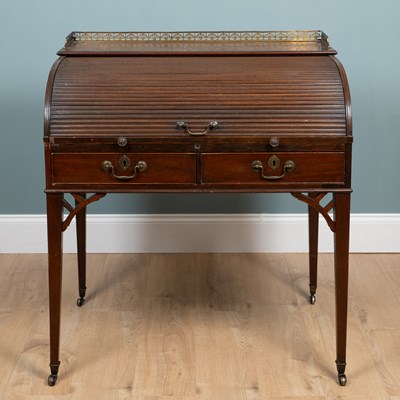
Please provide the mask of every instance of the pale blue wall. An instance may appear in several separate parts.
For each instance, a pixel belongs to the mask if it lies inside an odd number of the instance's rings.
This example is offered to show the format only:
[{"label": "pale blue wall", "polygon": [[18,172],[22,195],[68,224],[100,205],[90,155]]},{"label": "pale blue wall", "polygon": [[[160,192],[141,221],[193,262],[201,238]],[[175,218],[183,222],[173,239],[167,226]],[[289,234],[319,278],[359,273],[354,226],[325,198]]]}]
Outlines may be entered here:
[{"label": "pale blue wall", "polygon": [[[44,170],[42,148],[42,126],[43,98],[48,71],[56,57],[55,53],[63,45],[65,36],[73,30],[155,31],[182,30],[243,30],[322,29],[329,35],[332,46],[339,51],[339,58],[346,68],[352,92],[355,143],[353,161],[353,196],[352,211],[357,213],[400,212],[400,181],[398,155],[400,144],[400,56],[398,40],[400,0],[337,0],[333,1],[315,0],[262,0],[232,1],[204,0],[200,1],[176,0],[89,0],[37,0],[0,0],[0,214],[25,214],[44,213]],[[109,196],[90,208],[90,212],[121,213],[208,212],[303,212],[306,208],[288,195],[187,195],[183,196],[155,195],[117,196]]]}]

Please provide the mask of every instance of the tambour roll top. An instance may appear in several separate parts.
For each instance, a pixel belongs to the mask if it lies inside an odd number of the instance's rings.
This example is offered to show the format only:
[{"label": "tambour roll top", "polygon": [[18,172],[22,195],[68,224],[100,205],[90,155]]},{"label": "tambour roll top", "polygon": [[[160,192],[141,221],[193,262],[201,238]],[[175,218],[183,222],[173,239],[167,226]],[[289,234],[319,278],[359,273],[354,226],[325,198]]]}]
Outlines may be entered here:
[{"label": "tambour roll top", "polygon": [[[284,32],[155,33],[101,33],[75,32],[68,37],[65,47],[58,53],[62,56],[54,65],[49,79],[46,98],[45,137],[52,136],[54,140],[71,137],[91,137],[106,138],[119,136],[149,139],[158,137],[187,138],[192,133],[206,133],[206,137],[219,138],[284,136],[309,137],[318,136],[337,137],[340,142],[351,134],[350,98],[346,79],[342,66],[334,56],[336,52],[329,46],[326,35],[320,31]],[[216,120],[217,126],[208,125]]]}]

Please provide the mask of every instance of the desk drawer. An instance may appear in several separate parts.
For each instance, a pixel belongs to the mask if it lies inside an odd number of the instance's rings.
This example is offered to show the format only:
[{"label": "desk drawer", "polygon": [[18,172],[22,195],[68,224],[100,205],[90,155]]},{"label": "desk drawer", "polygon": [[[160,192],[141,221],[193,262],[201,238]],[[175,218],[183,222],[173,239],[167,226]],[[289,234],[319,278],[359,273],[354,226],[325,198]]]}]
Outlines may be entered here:
[{"label": "desk drawer", "polygon": [[196,179],[196,163],[194,154],[132,153],[123,154],[107,153],[81,153],[77,154],[67,153],[61,153],[52,155],[52,179],[54,184],[98,184],[167,184],[182,184],[195,183]]},{"label": "desk drawer", "polygon": [[214,184],[273,185],[282,186],[289,183],[343,183],[345,172],[345,157],[344,153],[329,152],[319,153],[312,153],[291,152],[287,153],[280,153],[270,154],[262,153],[212,154],[203,154],[202,159],[202,183],[207,184]]}]

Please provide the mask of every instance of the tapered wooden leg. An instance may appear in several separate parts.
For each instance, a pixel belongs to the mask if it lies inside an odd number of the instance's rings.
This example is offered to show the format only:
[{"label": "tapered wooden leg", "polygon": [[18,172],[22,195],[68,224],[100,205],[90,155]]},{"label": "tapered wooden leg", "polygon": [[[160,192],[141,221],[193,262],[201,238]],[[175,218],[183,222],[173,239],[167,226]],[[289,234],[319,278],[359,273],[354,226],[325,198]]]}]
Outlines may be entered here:
[{"label": "tapered wooden leg", "polygon": [[[86,287],[86,207],[84,207],[76,216],[77,249],[78,269],[79,291],[79,297],[77,301],[77,306],[81,306],[85,303]],[[76,207],[80,204],[76,199]],[[85,198],[85,194],[81,194],[81,197]]]},{"label": "tapered wooden leg", "polygon": [[62,240],[63,194],[54,193],[46,195],[47,199],[47,219],[48,241],[48,265],[49,287],[49,306],[50,328],[50,367],[51,373],[48,379],[48,385],[53,386],[56,382],[60,363],[59,358],[60,328],[61,306],[62,272],[62,258],[63,254],[62,245]]},{"label": "tapered wooden leg", "polygon": [[[309,228],[309,288],[310,292],[309,301],[311,304],[315,304],[316,298],[317,281],[318,259],[318,239],[319,217],[319,213],[313,206],[308,206]],[[312,197],[312,193],[308,196]]]},{"label": "tapered wooden leg", "polygon": [[334,194],[335,204],[335,217],[336,231],[334,236],[335,250],[334,258],[335,270],[335,286],[336,308],[336,361],[339,384],[342,386],[346,385],[347,379],[345,374],[346,360],[347,315],[348,301],[348,275],[349,253],[350,206],[350,194]]}]

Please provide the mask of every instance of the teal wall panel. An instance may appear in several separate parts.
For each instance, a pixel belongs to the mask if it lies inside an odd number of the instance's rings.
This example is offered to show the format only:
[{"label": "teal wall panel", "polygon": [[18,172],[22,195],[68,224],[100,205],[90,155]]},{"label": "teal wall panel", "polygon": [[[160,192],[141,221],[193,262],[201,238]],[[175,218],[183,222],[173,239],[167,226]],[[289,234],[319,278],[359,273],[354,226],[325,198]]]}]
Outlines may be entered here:
[{"label": "teal wall panel", "polygon": [[[351,87],[354,121],[353,182],[354,192],[351,210],[356,213],[400,213],[400,179],[397,166],[400,143],[400,56],[396,42],[400,4],[398,0],[365,1],[357,0],[326,1],[322,0],[284,1],[257,0],[237,1],[204,0],[200,1],[162,0],[128,1],[71,0],[67,2],[57,0],[25,1],[19,0],[0,0],[0,214],[27,214],[44,213],[44,169],[42,143],[43,100],[48,71],[56,57],[56,52],[63,44],[65,36],[74,30],[127,31],[231,30],[322,29],[329,35],[331,45],[339,51],[339,58],[345,66]],[[244,212],[288,213],[305,211],[305,207],[288,195],[174,195],[112,195],[91,206],[90,212],[109,213]]]}]

